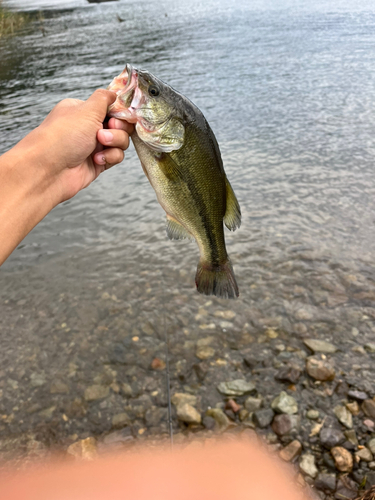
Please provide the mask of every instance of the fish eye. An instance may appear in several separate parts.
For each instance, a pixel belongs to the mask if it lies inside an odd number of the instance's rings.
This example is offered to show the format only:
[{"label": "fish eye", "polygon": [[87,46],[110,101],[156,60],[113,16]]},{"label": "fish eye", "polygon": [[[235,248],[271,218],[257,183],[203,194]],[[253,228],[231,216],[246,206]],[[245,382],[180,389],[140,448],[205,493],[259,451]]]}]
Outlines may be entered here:
[{"label": "fish eye", "polygon": [[155,97],[159,96],[160,92],[158,88],[154,85],[150,85],[149,89],[148,90],[149,94],[154,97]]}]

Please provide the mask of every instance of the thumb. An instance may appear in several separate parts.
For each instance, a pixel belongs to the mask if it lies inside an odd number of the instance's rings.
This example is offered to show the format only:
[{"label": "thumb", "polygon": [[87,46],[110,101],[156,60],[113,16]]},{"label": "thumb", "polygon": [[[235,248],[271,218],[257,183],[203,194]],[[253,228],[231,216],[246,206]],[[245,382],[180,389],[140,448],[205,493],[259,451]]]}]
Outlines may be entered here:
[{"label": "thumb", "polygon": [[102,89],[98,89],[85,101],[84,105],[88,113],[92,113],[102,123],[107,114],[108,107],[115,101],[117,96],[114,92]]}]

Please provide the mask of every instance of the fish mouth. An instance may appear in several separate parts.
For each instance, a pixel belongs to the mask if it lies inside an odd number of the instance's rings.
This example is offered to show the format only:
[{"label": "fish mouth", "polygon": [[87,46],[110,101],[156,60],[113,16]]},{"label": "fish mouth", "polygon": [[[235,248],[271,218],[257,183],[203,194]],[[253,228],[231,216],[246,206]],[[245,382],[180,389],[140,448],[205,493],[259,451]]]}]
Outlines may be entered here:
[{"label": "fish mouth", "polygon": [[123,72],[111,82],[107,89],[116,93],[117,97],[116,101],[108,108],[108,114],[109,116],[125,120],[131,123],[135,123],[137,120],[136,112],[141,103],[142,94],[138,87],[138,70],[129,64],[127,64]]}]

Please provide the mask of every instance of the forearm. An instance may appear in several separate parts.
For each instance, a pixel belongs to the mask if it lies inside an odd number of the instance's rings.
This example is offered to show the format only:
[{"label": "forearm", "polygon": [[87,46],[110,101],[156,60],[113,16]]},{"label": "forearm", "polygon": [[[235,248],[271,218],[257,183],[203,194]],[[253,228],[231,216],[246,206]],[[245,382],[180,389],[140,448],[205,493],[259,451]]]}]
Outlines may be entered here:
[{"label": "forearm", "polygon": [[0,157],[0,266],[36,224],[40,222],[55,205],[53,198],[53,190],[49,189],[51,181],[46,174],[47,170],[44,165],[42,156],[38,148],[37,132],[34,131],[11,150]]}]

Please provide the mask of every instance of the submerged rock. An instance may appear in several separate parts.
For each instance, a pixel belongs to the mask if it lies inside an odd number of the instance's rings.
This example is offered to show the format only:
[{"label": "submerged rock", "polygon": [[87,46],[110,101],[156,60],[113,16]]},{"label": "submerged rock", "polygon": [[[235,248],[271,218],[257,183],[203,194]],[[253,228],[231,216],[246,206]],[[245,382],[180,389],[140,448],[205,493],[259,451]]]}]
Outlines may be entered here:
[{"label": "submerged rock", "polygon": [[299,466],[301,471],[307,475],[313,478],[317,477],[318,471],[318,470],[315,464],[315,459],[314,455],[307,453],[303,455],[300,461]]},{"label": "submerged rock", "polygon": [[220,383],[217,388],[220,393],[227,396],[240,396],[251,393],[255,390],[255,386],[252,382],[248,382],[242,379],[238,379],[232,381]]},{"label": "submerged rock", "polygon": [[189,424],[200,424],[201,422],[201,416],[200,414],[194,407],[187,403],[176,406],[178,407],[177,408],[177,417],[179,420]]},{"label": "submerged rock", "polygon": [[316,380],[323,381],[330,381],[334,379],[335,375],[335,371],[332,365],[328,361],[311,356],[312,357],[307,358],[306,363],[306,368],[307,372],[310,376]]},{"label": "submerged rock", "polygon": [[341,446],[338,446],[331,449],[331,453],[334,459],[336,468],[341,472],[351,472],[353,465],[353,458],[350,452]]},{"label": "submerged rock", "polygon": [[304,343],[309,349],[315,353],[321,353],[332,354],[336,352],[337,348],[332,344],[323,340],[313,339],[309,338],[311,339],[306,339],[305,338]]},{"label": "submerged rock", "polygon": [[274,399],[271,405],[272,409],[278,413],[282,413],[291,415],[298,412],[298,405],[296,401],[293,397],[288,395],[286,392],[282,391],[279,396]]}]

